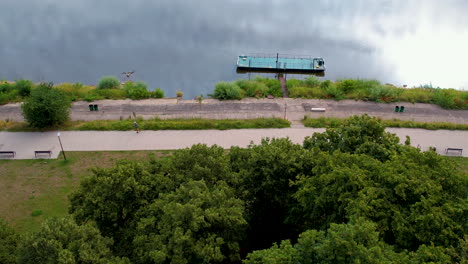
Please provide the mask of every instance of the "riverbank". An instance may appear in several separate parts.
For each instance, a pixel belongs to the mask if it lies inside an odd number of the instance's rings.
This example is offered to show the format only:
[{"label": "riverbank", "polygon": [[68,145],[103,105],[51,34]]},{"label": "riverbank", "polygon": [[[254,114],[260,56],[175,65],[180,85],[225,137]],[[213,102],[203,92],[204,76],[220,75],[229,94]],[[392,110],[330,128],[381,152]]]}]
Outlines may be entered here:
[{"label": "riverbank", "polygon": [[[183,100],[174,98],[134,100],[101,100],[90,103],[81,101],[73,103],[70,116],[72,121],[111,120],[120,120],[129,118],[134,114],[144,119],[151,119],[157,117],[163,119],[186,118],[217,119],[244,119],[267,118],[283,118],[293,123],[299,123],[306,116],[312,118],[328,117],[345,118],[354,115],[366,114],[388,120],[395,119],[420,122],[445,122],[457,124],[468,124],[468,110],[449,110],[430,104],[401,102],[389,103],[381,103],[347,100],[295,99],[291,98],[259,99],[248,98],[240,100],[220,101],[215,99],[193,100]],[[0,105],[0,119],[20,122],[24,121],[22,114],[20,103]],[[89,111],[89,104],[98,105],[99,111]],[[404,112],[395,112],[395,106],[405,106]],[[324,112],[313,112],[311,108],[323,108]]]}]

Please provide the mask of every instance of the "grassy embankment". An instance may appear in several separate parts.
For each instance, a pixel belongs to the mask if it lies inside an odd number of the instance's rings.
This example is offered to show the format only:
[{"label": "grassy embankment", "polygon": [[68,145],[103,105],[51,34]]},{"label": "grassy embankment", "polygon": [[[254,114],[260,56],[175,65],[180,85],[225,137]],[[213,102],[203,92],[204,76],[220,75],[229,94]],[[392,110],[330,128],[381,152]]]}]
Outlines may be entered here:
[{"label": "grassy embankment", "polygon": [[[409,121],[394,119],[388,120],[381,120],[384,126],[388,127],[407,128],[419,128],[431,130],[445,129],[446,130],[468,130],[468,124],[460,124],[441,122],[423,122]],[[341,118],[325,117],[315,118],[305,117],[302,121],[305,127],[321,128],[332,127],[337,127],[344,122],[345,122],[346,118]]]},{"label": "grassy embankment", "polygon": [[[67,161],[59,160],[0,160],[0,201],[2,205],[0,209],[0,217],[5,219],[17,230],[21,233],[29,233],[38,230],[42,221],[50,217],[59,217],[67,215],[69,206],[68,195],[77,188],[81,179],[91,174],[89,169],[97,166],[105,168],[114,166],[119,159],[140,160],[146,160],[150,154],[159,157],[170,155],[173,151],[116,151],[114,152],[67,152]],[[447,157],[458,163],[461,169],[468,172],[468,158],[458,157]]]},{"label": "grassy embankment", "polygon": [[[332,82],[328,80],[322,81],[312,76],[304,80],[292,79],[287,80],[287,86],[289,97],[294,98],[319,99],[328,99],[339,100],[348,99],[386,103],[395,102],[428,103],[438,105],[446,109],[468,109],[468,91],[464,91],[452,89],[433,88],[432,85],[426,85],[416,88],[403,88],[388,84],[382,84],[376,80],[349,79]],[[239,99],[247,97],[252,97],[263,98],[270,94],[278,97],[282,96],[281,89],[281,85],[278,80],[258,77],[251,81],[241,80],[227,83],[223,82],[216,84],[213,96],[218,99]]]},{"label": "grassy embankment", "polygon": [[[214,129],[218,130],[237,129],[262,128],[283,128],[290,127],[290,122],[280,118],[268,118],[246,119],[168,119],[166,120],[157,118],[146,120],[138,118],[138,122],[140,129],[145,130],[193,130]],[[126,131],[134,129],[133,120],[129,119],[125,120],[106,120],[84,121],[71,121],[61,126],[49,128],[45,130],[82,131],[90,130],[105,131]],[[26,131],[30,132],[35,131],[45,131],[29,127],[26,123],[22,122],[4,121],[0,121],[0,131],[6,131],[15,132]]]},{"label": "grassy embankment", "polygon": [[[387,103],[394,102],[428,103],[438,105],[446,109],[463,109],[468,110],[468,91],[463,91],[452,89],[433,88],[432,85],[424,85],[414,88],[403,88],[388,84],[382,84],[376,80],[351,79],[339,80],[332,82],[328,80],[323,81],[311,76],[304,80],[292,79],[287,80],[287,89],[291,98],[323,99],[332,99],[336,100],[349,99]],[[128,98],[135,99],[164,98],[164,91],[158,88],[154,91],[149,91],[147,85],[142,82],[130,82],[123,85],[118,83],[110,88],[99,88],[99,86],[107,77],[103,77],[97,86],[84,85],[79,83],[65,83],[53,86],[65,94],[73,101],[90,101],[106,99],[124,99]],[[281,83],[276,79],[257,77],[253,80],[247,80],[241,79],[234,82],[221,82],[215,85],[213,97],[219,99],[240,99],[248,97],[264,98],[271,94],[278,98],[282,96]],[[20,80],[16,82],[0,81],[0,105],[12,102],[19,102],[28,98],[30,91],[37,86],[31,82],[26,80]],[[178,91],[179,96],[183,95],[182,91]],[[198,100],[204,100],[201,95]]]}]

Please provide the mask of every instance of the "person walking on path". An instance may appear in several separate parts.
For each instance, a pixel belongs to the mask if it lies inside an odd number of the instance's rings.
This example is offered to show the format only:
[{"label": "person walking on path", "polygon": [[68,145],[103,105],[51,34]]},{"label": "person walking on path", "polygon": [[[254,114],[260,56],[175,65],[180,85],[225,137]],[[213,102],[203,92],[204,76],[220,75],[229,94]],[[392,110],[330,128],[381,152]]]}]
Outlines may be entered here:
[{"label": "person walking on path", "polygon": [[139,134],[140,130],[138,124],[135,120],[134,122],[134,126],[137,134],[138,132]]}]

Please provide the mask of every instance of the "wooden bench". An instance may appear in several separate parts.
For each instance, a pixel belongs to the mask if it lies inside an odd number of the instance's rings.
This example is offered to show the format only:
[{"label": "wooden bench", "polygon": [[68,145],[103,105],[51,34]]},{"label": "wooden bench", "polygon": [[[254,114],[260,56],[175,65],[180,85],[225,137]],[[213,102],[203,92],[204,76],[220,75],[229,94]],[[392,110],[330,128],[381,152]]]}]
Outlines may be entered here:
[{"label": "wooden bench", "polygon": [[0,156],[6,156],[14,158],[16,154],[16,152],[14,151],[0,151]]},{"label": "wooden bench", "polygon": [[452,154],[450,153],[456,152],[453,154],[456,154],[456,156],[462,156],[462,153],[463,149],[459,148],[446,148],[445,153],[447,155]]},{"label": "wooden bench", "polygon": [[49,157],[50,159],[52,152],[53,151],[35,151],[35,158],[37,158],[39,154],[39,156],[40,156],[44,154],[47,154]]}]

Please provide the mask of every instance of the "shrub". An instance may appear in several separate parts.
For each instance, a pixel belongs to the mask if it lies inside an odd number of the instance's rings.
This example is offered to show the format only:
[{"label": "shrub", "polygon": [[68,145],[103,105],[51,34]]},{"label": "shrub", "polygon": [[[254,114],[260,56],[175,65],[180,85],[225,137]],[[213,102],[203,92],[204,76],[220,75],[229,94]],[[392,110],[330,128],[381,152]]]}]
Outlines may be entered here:
[{"label": "shrub", "polygon": [[214,98],[221,100],[231,100],[238,99],[238,100],[242,99],[241,93],[241,89],[234,83],[220,82],[215,85],[215,89],[213,97]]},{"label": "shrub", "polygon": [[145,99],[150,97],[150,93],[147,89],[147,84],[139,81],[135,83],[131,82],[127,82],[124,86],[124,90],[125,90],[128,97],[134,100]]},{"label": "shrub", "polygon": [[105,76],[100,79],[97,88],[100,89],[115,89],[120,87],[120,82],[116,77],[112,76]]},{"label": "shrub", "polygon": [[282,97],[283,95],[283,91],[281,87],[270,87],[272,88],[268,88],[267,93],[267,95],[273,95],[275,97]]},{"label": "shrub", "polygon": [[301,87],[305,86],[304,81],[296,79],[289,79],[287,80],[286,81],[286,85],[288,89],[295,87],[296,87],[303,86]]},{"label": "shrub", "polygon": [[7,93],[11,92],[15,88],[14,84],[11,84],[7,82],[2,82],[4,83],[0,83],[0,93]]},{"label": "shrub", "polygon": [[180,98],[183,97],[183,92],[181,91],[176,91],[176,96]]},{"label": "shrub", "polygon": [[18,91],[16,90],[12,90],[7,93],[0,93],[0,105],[2,104],[6,104],[10,102],[15,101],[18,97]]},{"label": "shrub", "polygon": [[346,94],[356,89],[357,89],[357,87],[356,80],[348,79],[344,80],[342,80],[336,83],[337,88],[343,92],[345,94]]},{"label": "shrub", "polygon": [[337,100],[340,100],[344,98],[344,96],[342,90],[338,89],[336,85],[334,83],[330,83],[328,86],[324,86],[324,90],[328,98],[333,98]]},{"label": "shrub", "polygon": [[256,81],[240,80],[238,80],[233,84],[236,85],[245,92],[245,96],[248,97],[265,97],[267,94],[268,88],[264,83]]},{"label": "shrub", "polygon": [[60,91],[53,88],[53,83],[46,84],[42,83],[36,88],[32,90],[31,95],[22,105],[23,115],[31,127],[42,128],[49,127],[62,124],[69,119],[69,109],[71,105],[69,98]]},{"label": "shrub", "polygon": [[311,98],[311,89],[310,89],[306,87],[293,87],[289,88],[289,96],[295,98]]},{"label": "shrub", "polygon": [[163,90],[160,88],[156,88],[156,90],[151,92],[150,93],[150,97],[155,98],[164,98],[165,94]]},{"label": "shrub", "polygon": [[307,86],[313,88],[311,87],[316,87],[320,85],[321,83],[321,81],[314,76],[308,76],[305,80],[304,82]]},{"label": "shrub", "polygon": [[398,90],[387,86],[379,85],[370,91],[369,99],[373,101],[380,102],[388,102],[395,101],[398,97]]},{"label": "shrub", "polygon": [[456,95],[450,91],[452,90],[450,89],[436,89],[433,93],[432,102],[444,108],[455,108],[455,100],[454,102]]},{"label": "shrub", "polygon": [[17,80],[15,84],[15,87],[18,92],[18,95],[24,98],[29,96],[31,92],[31,88],[33,87],[33,83],[31,81],[27,80]]}]

